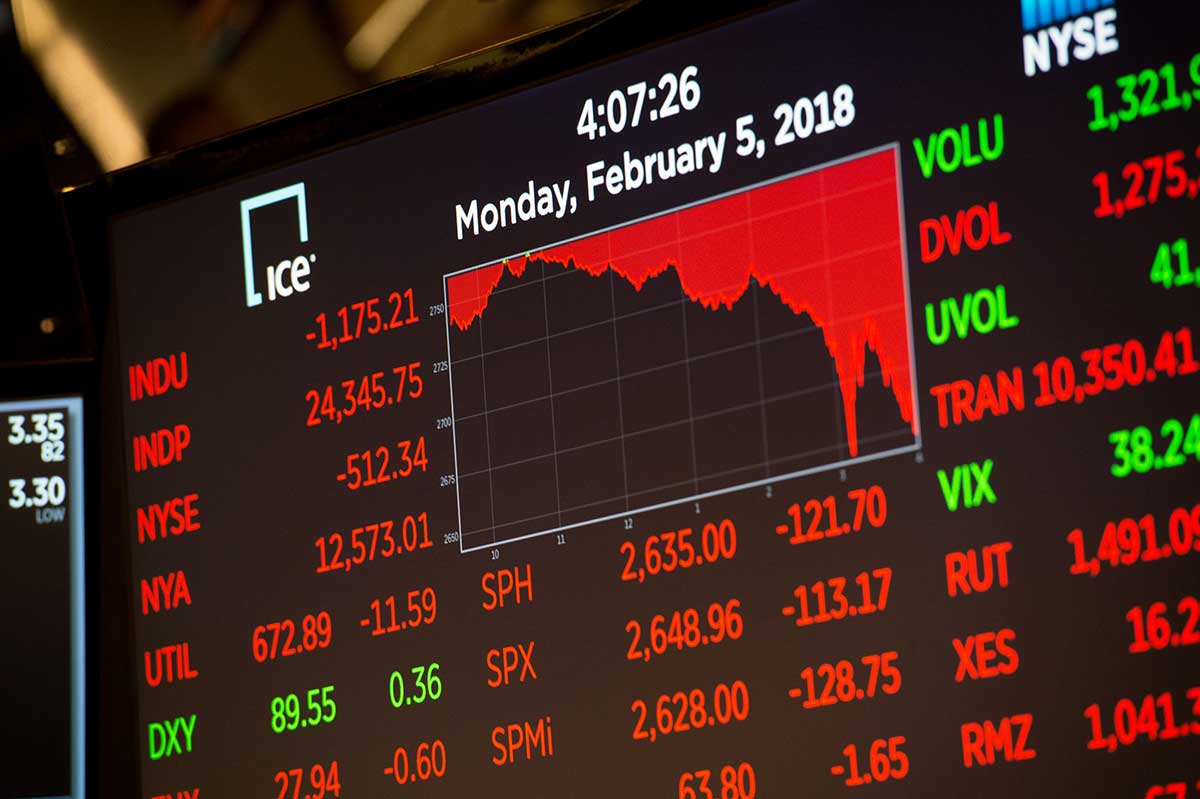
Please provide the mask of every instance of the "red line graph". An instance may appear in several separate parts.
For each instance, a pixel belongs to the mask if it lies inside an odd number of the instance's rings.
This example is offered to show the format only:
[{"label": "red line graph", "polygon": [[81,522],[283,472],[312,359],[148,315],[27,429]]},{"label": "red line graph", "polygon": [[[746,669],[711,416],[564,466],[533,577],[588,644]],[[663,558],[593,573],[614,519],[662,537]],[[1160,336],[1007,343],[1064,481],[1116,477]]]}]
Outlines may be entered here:
[{"label": "red line graph", "polygon": [[491,296],[506,272],[519,279],[530,264],[579,269],[597,278],[610,269],[639,291],[650,279],[674,268],[687,298],[716,313],[733,307],[755,281],[768,288],[797,316],[805,314],[823,331],[825,345],[836,367],[846,422],[846,439],[851,455],[858,455],[856,397],[865,380],[867,347],[874,352],[880,363],[883,383],[890,388],[902,418],[916,431],[910,367],[910,326],[907,312],[896,159],[893,150],[885,150],[559,245],[449,276],[446,283],[450,322],[465,332],[486,310]]}]

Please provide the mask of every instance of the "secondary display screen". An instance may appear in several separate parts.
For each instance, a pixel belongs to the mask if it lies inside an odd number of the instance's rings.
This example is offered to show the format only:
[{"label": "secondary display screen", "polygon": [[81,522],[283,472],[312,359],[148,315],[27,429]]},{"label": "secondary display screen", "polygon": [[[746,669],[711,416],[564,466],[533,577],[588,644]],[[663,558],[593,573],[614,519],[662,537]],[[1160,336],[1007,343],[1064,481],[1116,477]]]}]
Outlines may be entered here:
[{"label": "secondary display screen", "polygon": [[1196,328],[1200,278],[1190,256],[1200,184],[1200,6],[1174,3],[1008,1],[911,7],[850,2],[779,7],[546,84],[262,174],[121,216],[113,222],[143,796],[550,796],[750,799],[762,795],[1200,797],[1200,366]]},{"label": "secondary display screen", "polygon": [[0,775],[0,798],[13,799],[84,796],[84,606],[82,398],[60,398],[0,402],[0,480],[6,499],[0,506],[0,606],[9,643],[0,649],[0,678],[4,683],[6,720],[0,738],[7,759]]}]

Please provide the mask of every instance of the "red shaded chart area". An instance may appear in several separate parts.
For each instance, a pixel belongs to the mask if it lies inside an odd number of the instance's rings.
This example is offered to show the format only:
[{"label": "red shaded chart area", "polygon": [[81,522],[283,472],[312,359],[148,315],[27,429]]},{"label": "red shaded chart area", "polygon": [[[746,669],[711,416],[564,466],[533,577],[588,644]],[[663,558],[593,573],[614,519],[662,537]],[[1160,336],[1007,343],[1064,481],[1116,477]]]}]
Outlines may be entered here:
[{"label": "red shaded chart area", "polygon": [[449,321],[464,332],[486,313],[492,296],[507,272],[518,279],[529,269],[578,269],[598,278],[609,270],[639,291],[648,281],[673,268],[688,299],[716,313],[731,310],[756,280],[796,316],[807,315],[823,332],[825,346],[835,365],[844,410],[846,446],[853,457],[859,452],[856,398],[865,381],[867,349],[877,356],[883,383],[889,388],[901,418],[917,432],[911,369],[911,333],[907,303],[896,154],[890,149],[805,172],[799,175],[514,258],[450,275],[446,280]]}]

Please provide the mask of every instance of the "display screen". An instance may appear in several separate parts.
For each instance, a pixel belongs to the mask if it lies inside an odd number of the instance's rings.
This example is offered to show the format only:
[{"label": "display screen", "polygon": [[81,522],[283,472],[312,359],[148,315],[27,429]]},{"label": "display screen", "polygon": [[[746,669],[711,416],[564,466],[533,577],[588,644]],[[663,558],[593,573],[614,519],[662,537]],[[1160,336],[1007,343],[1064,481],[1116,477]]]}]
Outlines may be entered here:
[{"label": "display screen", "polygon": [[6,645],[0,648],[0,678],[4,682],[5,720],[0,738],[6,761],[0,773],[0,795],[3,799],[82,798],[84,794],[84,627],[82,398],[59,398],[0,402],[0,474],[6,501],[0,504],[0,611],[5,619]]},{"label": "display screen", "polygon": [[143,796],[545,796],[751,799],[762,795],[1200,797],[1200,367],[1198,266],[1190,260],[1200,189],[1200,6],[1167,2],[1013,0],[914,7],[847,1],[778,7],[318,156],[120,216],[112,225],[124,433]]}]

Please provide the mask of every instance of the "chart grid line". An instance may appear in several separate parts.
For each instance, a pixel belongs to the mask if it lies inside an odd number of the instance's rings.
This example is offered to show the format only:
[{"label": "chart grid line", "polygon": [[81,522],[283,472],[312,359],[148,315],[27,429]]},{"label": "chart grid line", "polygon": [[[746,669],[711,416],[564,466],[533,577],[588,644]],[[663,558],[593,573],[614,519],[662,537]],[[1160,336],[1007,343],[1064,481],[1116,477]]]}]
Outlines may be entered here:
[{"label": "chart grid line", "polygon": [[[613,347],[617,401],[623,488],[625,499],[626,510],[629,511],[629,497],[628,466],[625,439],[626,435],[621,380],[622,374],[621,370],[619,348],[617,344],[618,339],[614,276],[613,272],[609,270],[609,281],[611,317],[611,327],[614,345]],[[612,257],[611,246],[610,242],[609,257]]]},{"label": "chart grid line", "polygon": [[[761,439],[763,451],[764,477],[769,477],[771,473],[770,464],[770,455],[766,401],[765,381],[763,371],[761,324],[758,291],[753,291],[751,295],[754,327],[754,340],[756,375],[758,385],[760,412]],[[750,254],[752,259],[757,259],[753,237],[750,239]],[[747,217],[751,210],[749,194],[744,197]]]},{"label": "chart grid line", "polygon": [[[690,419],[681,419],[605,439],[594,440],[583,444],[558,449],[556,453],[561,454],[579,451],[619,441],[623,442],[631,438],[677,427],[689,422],[711,419],[760,406],[760,402],[756,401],[704,414],[696,415]],[[486,469],[462,473],[459,477],[471,477],[545,459],[552,456],[550,452],[514,461],[492,465]],[[783,395],[767,398],[766,403],[778,402],[828,390],[837,386],[837,381]],[[776,460],[793,459],[802,455],[795,454],[782,457]],[[871,377],[880,377],[880,372],[874,372],[867,375]],[[872,437],[863,437],[865,443],[876,439]],[[822,450],[808,450],[804,454],[808,454]],[[768,464],[770,460],[764,460],[761,464]],[[844,454],[843,446],[838,454]],[[707,478],[714,475],[701,475]]]},{"label": "chart grid line", "polygon": [[544,317],[546,328],[546,364],[549,394],[550,423],[552,438],[552,450],[554,454],[555,478],[555,499],[558,510],[558,524],[562,525],[562,505],[558,459],[559,455],[554,405],[553,370],[550,346],[550,328],[548,298],[548,292],[545,285],[546,277],[546,265],[543,261],[542,268],[542,288]]},{"label": "chart grid line", "polygon": [[[693,491],[699,491],[699,467],[697,462],[695,424],[695,416],[692,387],[690,346],[688,340],[688,334],[687,315],[688,305],[681,302],[680,309],[682,328],[682,339],[684,355],[685,389],[687,400],[687,416],[691,457]],[[676,240],[682,242],[682,236],[679,227],[679,217],[675,216],[675,226]],[[686,299],[686,292],[680,287],[681,300]]]},{"label": "chart grid line", "polygon": [[[914,400],[913,416],[914,436],[919,449],[922,444],[922,432],[919,402],[915,401],[920,397],[919,378],[917,371],[915,336],[908,336],[909,349],[909,370],[912,393]],[[904,198],[904,181],[903,164],[898,145],[893,151],[896,180],[896,200],[901,231],[908,231]],[[907,246],[901,246],[900,251],[904,291],[905,318],[911,321],[913,317],[912,308],[909,259]]]},{"label": "chart grid line", "polygon": [[[682,303],[690,302],[689,298],[683,297],[667,301],[660,304],[617,315],[618,320],[628,319],[647,314]],[[831,264],[887,249],[891,249],[891,245],[881,245],[853,250],[849,250],[830,260]],[[824,263],[810,263],[805,266],[786,270],[780,270],[777,274],[785,277],[823,268]],[[493,296],[518,291],[529,291],[535,284],[530,283],[518,286],[493,289],[491,293]],[[559,336],[607,324],[607,320],[558,331],[554,336]],[[490,349],[488,354],[493,354],[521,346],[527,342],[521,342],[507,347]],[[544,280],[560,279],[572,276],[568,271],[558,275],[547,276]],[[454,361],[459,363],[479,356],[468,356]],[[720,286],[718,290],[734,290],[736,286]],[[532,339],[529,341],[538,341],[541,339]]]},{"label": "chart grid line", "polygon": [[[921,447],[915,443],[810,468],[793,471],[773,477],[765,478],[640,507],[619,513],[605,515],[544,530],[506,538],[503,544],[508,544],[610,521],[676,506],[690,502],[701,501],[724,495],[775,484],[784,480],[794,479],[912,453],[919,451]],[[465,546],[465,535],[459,541],[464,544],[460,552],[466,553],[488,548],[492,545]],[[678,484],[686,484],[691,481],[684,480]]]},{"label": "chart grid line", "polygon": [[[483,341],[483,321],[481,317],[479,327],[479,334],[481,350],[480,370],[481,374],[481,391],[484,410],[484,434],[487,450],[488,476],[488,486],[494,544],[495,540],[495,527],[496,527],[494,482],[491,477],[492,463],[490,421],[487,406],[487,391],[486,387],[487,381],[486,362],[483,357],[484,352]],[[460,542],[463,536],[460,522]],[[461,482],[461,478],[456,478],[456,483]],[[447,313],[449,316],[449,309],[447,305]]]},{"label": "chart grid line", "polygon": [[[836,318],[837,314],[833,306],[832,278],[830,270],[830,254],[829,225],[827,208],[825,172],[818,172],[818,178],[821,201],[820,203],[822,248],[823,252],[822,263],[830,303],[829,316]],[[846,453],[841,446],[845,436],[845,431],[842,416],[842,409],[838,395],[833,395],[834,404],[833,415],[838,430],[839,454],[844,457]],[[830,364],[834,381],[838,380],[836,360],[831,359]]]},{"label": "chart grid line", "polygon": [[[632,496],[651,493],[667,488],[675,488],[692,484],[692,478],[669,482],[656,485],[649,488],[633,492]],[[609,498],[567,507],[562,509],[568,511],[577,510],[609,504],[613,498]],[[754,467],[740,467],[703,475],[704,479],[717,478],[746,471]],[[553,517],[558,513],[544,513],[525,518],[514,520],[514,523],[524,523],[538,519]],[[896,437],[898,433],[889,433],[867,439],[883,441]],[[686,496],[680,499],[677,504],[682,504],[700,497],[700,494]],[[490,528],[480,528],[468,534],[475,535],[486,531]],[[836,451],[838,447],[834,445],[825,449],[831,452]],[[555,532],[560,529],[565,529],[564,524],[549,532]],[[550,458],[549,454],[541,457],[541,459]],[[790,458],[784,457],[780,461],[786,461]],[[849,459],[838,463],[848,463]]]}]

